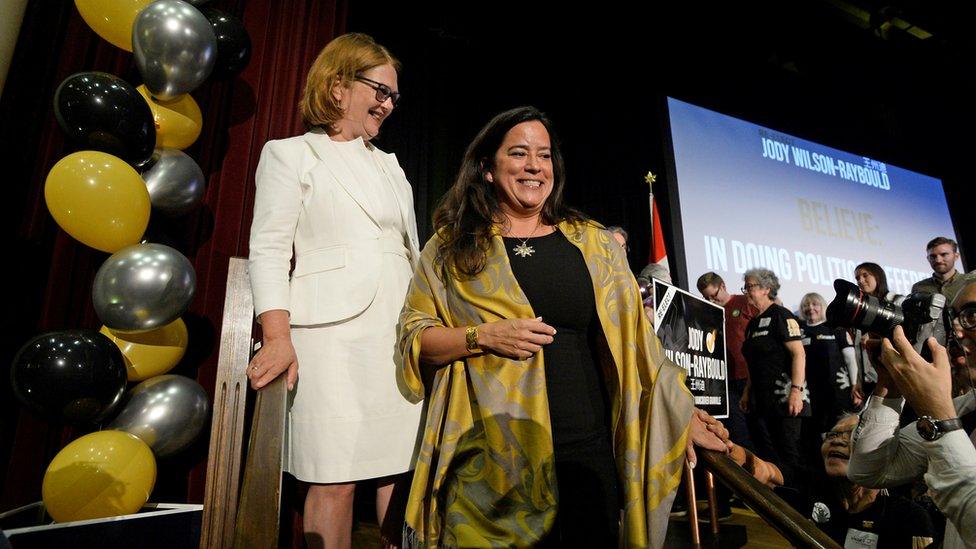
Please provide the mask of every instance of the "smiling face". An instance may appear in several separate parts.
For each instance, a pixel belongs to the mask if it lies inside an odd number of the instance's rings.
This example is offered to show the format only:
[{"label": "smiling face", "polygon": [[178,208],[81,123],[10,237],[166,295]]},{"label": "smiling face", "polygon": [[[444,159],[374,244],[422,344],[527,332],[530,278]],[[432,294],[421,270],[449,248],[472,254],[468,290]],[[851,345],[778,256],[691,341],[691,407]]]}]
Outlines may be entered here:
[{"label": "smiling face", "polygon": [[821,452],[824,462],[825,471],[829,477],[846,478],[851,448],[851,435],[858,422],[858,416],[852,415],[841,420],[831,429],[821,447]]},{"label": "smiling face", "polygon": [[824,319],[823,305],[818,301],[814,299],[806,299],[801,305],[801,312],[805,320],[810,324],[816,324],[822,322]]},{"label": "smiling face", "polygon": [[493,165],[484,177],[493,185],[501,210],[509,217],[529,217],[539,214],[553,189],[553,167],[550,137],[546,128],[538,119],[517,124],[507,132],[493,159]]},{"label": "smiling face", "polygon": [[865,293],[873,295],[873,293],[877,288],[877,281],[873,274],[866,269],[857,269],[855,273],[855,277],[858,287]]},{"label": "smiling face", "polygon": [[[335,136],[338,140],[348,141],[358,137],[368,141],[377,135],[384,120],[393,111],[393,104],[390,97],[381,102],[376,99],[377,91],[372,85],[360,79],[338,84],[333,88],[333,95],[343,111],[343,117],[333,125],[337,132]],[[384,64],[358,73],[367,79],[380,83],[393,91],[397,91],[397,73],[392,65]]]}]

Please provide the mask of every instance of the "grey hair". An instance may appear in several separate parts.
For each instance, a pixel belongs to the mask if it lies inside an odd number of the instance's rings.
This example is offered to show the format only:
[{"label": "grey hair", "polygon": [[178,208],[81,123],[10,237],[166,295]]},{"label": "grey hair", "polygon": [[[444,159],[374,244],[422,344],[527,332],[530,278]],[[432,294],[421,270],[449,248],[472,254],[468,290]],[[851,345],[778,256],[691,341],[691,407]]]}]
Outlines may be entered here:
[{"label": "grey hair", "polygon": [[629,241],[629,234],[625,229],[620,226],[610,226],[605,229],[612,233],[619,233],[624,237],[625,241]]},{"label": "grey hair", "polygon": [[651,263],[644,267],[638,276],[649,280],[656,279],[672,285],[672,279],[669,270],[662,265],[655,263]]},{"label": "grey hair", "polygon": [[858,424],[860,416],[856,413],[850,412],[843,412],[837,416],[829,428],[832,429],[838,424],[853,417],[858,419]]},{"label": "grey hair", "polygon": [[768,298],[774,301],[777,296],[780,285],[778,278],[774,272],[768,269],[760,268],[748,269],[743,276],[744,281],[750,277],[754,278],[761,287],[769,290]]}]

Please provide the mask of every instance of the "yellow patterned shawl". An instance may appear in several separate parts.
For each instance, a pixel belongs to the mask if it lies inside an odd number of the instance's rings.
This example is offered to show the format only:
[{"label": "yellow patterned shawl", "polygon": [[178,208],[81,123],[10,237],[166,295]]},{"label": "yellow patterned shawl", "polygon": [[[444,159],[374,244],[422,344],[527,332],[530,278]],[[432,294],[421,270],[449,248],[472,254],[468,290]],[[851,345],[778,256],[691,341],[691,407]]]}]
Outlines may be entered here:
[{"label": "yellow patterned shawl", "polygon": [[[432,326],[461,327],[504,319],[532,318],[536,316],[513,275],[501,236],[494,234],[485,270],[473,279],[454,276],[441,280],[441,263],[436,262],[437,235],[426,243],[400,318],[399,345],[402,381],[416,402],[426,397],[426,418],[407,509],[404,543],[408,547],[524,547],[534,545],[553,526],[557,504],[552,441],[543,364],[544,351],[523,362],[488,354],[475,355],[438,369],[432,379],[423,378],[419,357],[421,331]],[[680,478],[693,400],[684,383],[685,371],[667,360],[642,308],[638,288],[620,247],[598,223],[581,224],[562,223],[557,227],[582,253],[592,279],[598,314],[606,344],[598,356],[612,401],[614,453],[625,511],[621,534],[626,547],[662,547],[671,503]]]}]

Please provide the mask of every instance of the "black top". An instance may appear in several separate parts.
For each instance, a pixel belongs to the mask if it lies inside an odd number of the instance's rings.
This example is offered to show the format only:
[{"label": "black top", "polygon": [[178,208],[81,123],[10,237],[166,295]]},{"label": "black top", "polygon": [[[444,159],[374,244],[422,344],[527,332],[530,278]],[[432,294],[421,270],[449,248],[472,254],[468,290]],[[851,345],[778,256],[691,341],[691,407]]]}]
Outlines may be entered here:
[{"label": "black top", "polygon": [[[790,341],[801,341],[802,332],[795,316],[787,309],[774,303],[763,312],[752,319],[747,326],[745,339],[742,350],[748,364],[751,383],[751,396],[750,405],[758,413],[772,413],[788,416],[788,399],[792,383],[792,356],[783,343]],[[800,417],[810,417],[809,391],[805,389],[802,393],[804,404]]]},{"label": "black top", "polygon": [[848,368],[843,358],[842,349],[848,346],[846,330],[839,328],[830,328],[824,323],[813,326],[801,323],[804,349],[806,354],[806,377],[809,388],[813,415],[821,420],[819,427],[831,427],[837,417],[847,412],[853,412],[853,407],[850,396],[851,388]]},{"label": "black top", "polygon": [[524,258],[513,250],[522,244],[524,239],[504,238],[513,273],[537,316],[557,330],[552,343],[543,347],[546,383],[555,450],[558,458],[561,451],[609,437],[607,398],[602,375],[594,358],[593,338],[600,328],[596,312],[592,281],[581,253],[558,230],[548,235],[527,240],[534,252]]},{"label": "black top", "polygon": [[[505,238],[504,242],[514,275],[535,313],[557,330],[553,343],[543,347],[546,386],[553,439],[555,468],[558,491],[558,510],[556,523],[538,547],[614,547],[618,545],[619,489],[610,436],[608,396],[594,351],[598,348],[595,340],[601,329],[597,314],[593,285],[582,254],[559,230],[549,235],[527,239]],[[528,256],[523,243],[533,249]]]},{"label": "black top", "polygon": [[[831,489],[831,483],[826,481],[813,484],[814,489],[805,509],[799,509],[800,512],[815,522],[817,526],[841,546],[854,547],[900,548],[909,549],[914,548],[913,542],[914,538],[933,538],[935,529],[927,512],[920,506],[901,496],[878,494],[874,502],[866,509],[856,514],[850,514],[845,510],[839,499]],[[845,544],[849,539],[853,543],[849,545]]]}]

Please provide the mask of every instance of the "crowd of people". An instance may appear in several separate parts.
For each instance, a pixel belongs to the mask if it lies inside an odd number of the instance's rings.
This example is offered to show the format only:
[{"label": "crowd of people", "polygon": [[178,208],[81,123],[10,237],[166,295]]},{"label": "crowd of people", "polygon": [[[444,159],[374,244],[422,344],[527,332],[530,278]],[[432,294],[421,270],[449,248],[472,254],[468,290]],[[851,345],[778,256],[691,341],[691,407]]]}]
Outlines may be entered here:
[{"label": "crowd of people", "polygon": [[[799,304],[802,322],[780,302],[778,276],[767,268],[746,271],[741,294],[730,294],[722,277],[708,272],[697,281],[703,297],[725,307],[730,397],[737,403],[725,425],[694,406],[682,369],[668,360],[643,308],[640,287],[627,262],[626,230],[604,227],[564,201],[567,179],[560,145],[548,116],[531,106],[504,111],[490,120],[468,145],[455,181],[433,214],[434,237],[420,246],[410,186],[397,160],[371,142],[399,101],[398,60],[369,36],[352,33],[329,42],[310,69],[299,109],[310,131],[300,136],[267,142],[257,170],[249,265],[256,312],[264,342],[247,369],[255,390],[284,375],[289,388],[284,469],[308,487],[302,521],[309,547],[350,547],[354,488],[369,479],[385,545],[395,547],[662,546],[681,470],[696,463],[696,446],[726,453],[767,484],[793,489],[797,505],[810,504],[812,520],[848,537],[855,521],[877,525],[879,536],[934,537],[925,512],[908,500],[876,488],[924,476],[936,506],[949,517],[945,540],[975,540],[972,479],[973,447],[959,430],[957,416],[976,408],[971,392],[949,401],[947,354],[933,341],[931,363],[920,357],[897,331],[879,347],[869,335],[826,327],[823,296],[808,293]],[[934,275],[919,286],[953,295],[958,356],[970,357],[976,321],[976,287],[955,270],[957,246],[944,238],[929,246]],[[854,274],[863,292],[885,296],[884,270],[867,262]],[[933,435],[896,432],[903,394]],[[859,434],[851,435],[857,417],[849,413],[864,408]],[[814,483],[813,459],[829,483]],[[641,278],[668,276],[660,267],[641,273]],[[923,384],[911,372],[929,371]]]},{"label": "crowd of people", "polygon": [[[973,383],[976,275],[957,271],[958,244],[949,238],[938,237],[927,243],[927,257],[934,275],[913,285],[912,295],[943,294],[948,313],[934,323],[952,322],[941,335],[922,342],[931,358],[923,359],[900,325],[889,333],[873,333],[864,326],[835,327],[826,322],[827,303],[821,294],[810,292],[800,298],[796,313],[774,302],[780,285],[774,272],[762,268],[744,272],[742,294],[730,295],[720,275],[710,272],[699,277],[696,287],[704,298],[725,308],[729,385],[730,413],[726,423],[733,442],[755,452],[783,474],[774,485],[779,493],[842,545],[853,547],[867,539],[874,546],[923,547],[939,541],[942,547],[970,547],[976,545],[976,480],[961,481],[961,475],[976,471],[974,447],[976,416],[968,426],[958,419],[976,408],[976,390]],[[852,273],[863,298],[869,297],[896,304],[904,297],[889,293],[884,270],[876,263],[864,262]],[[951,368],[945,345],[954,351],[955,363]],[[942,444],[947,449],[928,448]]]}]

